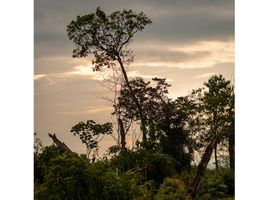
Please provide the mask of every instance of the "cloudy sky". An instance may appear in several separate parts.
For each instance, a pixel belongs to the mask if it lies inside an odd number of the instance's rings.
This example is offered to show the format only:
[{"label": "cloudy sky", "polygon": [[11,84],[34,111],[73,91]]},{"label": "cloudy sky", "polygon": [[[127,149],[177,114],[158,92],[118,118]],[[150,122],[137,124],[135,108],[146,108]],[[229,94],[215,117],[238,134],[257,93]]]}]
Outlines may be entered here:
[{"label": "cloudy sky", "polygon": [[[77,137],[73,136],[70,132],[71,127],[81,121],[91,119],[101,123],[112,120],[110,114],[112,110],[110,103],[102,98],[111,95],[109,91],[101,86],[100,81],[101,75],[91,70],[91,58],[77,59],[72,58],[73,43],[67,38],[66,27],[77,15],[82,15],[94,12],[99,5],[107,14],[116,10],[131,9],[138,12],[142,11],[154,22],[145,28],[145,30],[136,34],[134,40],[130,46],[135,54],[135,62],[128,67],[128,73],[133,76],[138,75],[147,79],[155,76],[164,77],[171,83],[170,96],[175,98],[186,94],[192,89],[198,88],[213,74],[223,74],[226,79],[233,79],[234,75],[234,0],[228,0],[146,0],[105,0],[35,0],[34,9],[34,65],[35,77],[34,99],[35,103],[34,112],[34,129],[45,145],[52,144],[46,133],[50,132],[54,133],[74,151],[84,153],[86,148]],[[103,152],[107,146],[115,144],[112,137],[106,137],[101,143]]]}]

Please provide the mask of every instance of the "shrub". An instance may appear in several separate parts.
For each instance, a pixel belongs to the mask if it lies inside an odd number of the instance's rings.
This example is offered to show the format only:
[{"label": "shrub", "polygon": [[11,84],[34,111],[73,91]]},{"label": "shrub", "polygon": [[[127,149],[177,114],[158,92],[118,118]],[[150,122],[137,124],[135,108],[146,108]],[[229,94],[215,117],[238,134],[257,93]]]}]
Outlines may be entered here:
[{"label": "shrub", "polygon": [[111,161],[112,165],[113,166],[117,168],[121,171],[121,173],[131,170],[133,170],[142,175],[143,179],[144,182],[150,180],[154,180],[158,187],[161,183],[162,183],[165,177],[169,177],[175,174],[176,172],[176,168],[177,162],[174,158],[169,155],[151,151],[140,150],[135,152],[128,151],[124,152],[124,153],[114,157]]},{"label": "shrub", "polygon": [[222,175],[224,182],[224,184],[227,186],[228,190],[227,194],[234,196],[235,192],[235,183],[234,170],[230,169],[224,169],[223,173],[222,171]]},{"label": "shrub", "polygon": [[47,172],[44,178],[44,183],[41,185],[36,185],[35,190],[35,198],[40,200],[45,199],[51,199],[55,200],[60,199],[64,199],[68,200],[75,199],[87,199],[88,196],[89,178],[88,161],[76,155],[66,155],[64,156],[58,156],[50,161],[50,165],[48,167]]},{"label": "shrub", "polygon": [[139,159],[137,162],[138,165],[141,170],[142,176],[143,176],[145,181],[150,180],[154,180],[157,185],[159,186],[163,181],[165,177],[170,176],[171,176],[176,173],[175,167],[176,165],[176,160],[174,159],[170,156],[165,154],[150,152],[141,151],[140,153],[139,151]]},{"label": "shrub", "polygon": [[129,149],[118,155],[114,156],[111,160],[111,164],[114,168],[118,168],[121,172],[126,172],[126,171],[134,169],[137,166],[138,154],[137,152],[130,151]]},{"label": "shrub", "polygon": [[119,173],[117,168],[108,161],[99,161],[89,167],[89,171],[90,175],[89,180],[90,184],[89,185],[89,199],[96,200],[108,200],[112,199],[125,200],[133,199],[136,197],[142,195],[139,186],[139,181],[140,179],[139,174],[134,171],[130,171],[124,172]]},{"label": "shrub", "polygon": [[141,190],[142,196],[139,196],[141,197],[134,199],[137,200],[154,200],[155,192],[156,191],[155,182],[152,180],[148,180],[150,181],[146,181],[141,187]]},{"label": "shrub", "polygon": [[44,178],[47,172],[48,172],[48,168],[50,164],[50,161],[57,157],[58,156],[62,156],[63,154],[63,152],[57,147],[53,145],[49,146],[46,146],[41,153],[35,153],[34,156],[34,183],[38,184],[42,184],[44,182]]},{"label": "shrub", "polygon": [[175,200],[173,199],[182,200],[186,200],[190,199],[187,193],[187,188],[186,190],[184,182],[180,179],[169,178],[165,178],[164,182],[163,183],[160,187],[155,197],[155,200]]},{"label": "shrub", "polygon": [[199,194],[201,200],[212,199],[218,199],[227,197],[227,195],[228,187],[225,185],[224,180],[220,173],[215,170],[208,170],[205,175],[204,178],[201,183],[200,194],[200,196]]}]

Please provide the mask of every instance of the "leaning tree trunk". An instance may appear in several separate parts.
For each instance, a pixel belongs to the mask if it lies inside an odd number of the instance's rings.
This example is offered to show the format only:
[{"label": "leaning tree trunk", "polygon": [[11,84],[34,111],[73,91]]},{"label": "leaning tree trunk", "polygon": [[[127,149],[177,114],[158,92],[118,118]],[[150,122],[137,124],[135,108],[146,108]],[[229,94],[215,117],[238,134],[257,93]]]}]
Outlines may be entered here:
[{"label": "leaning tree trunk", "polygon": [[197,198],[198,193],[200,189],[201,183],[201,181],[204,175],[208,164],[211,158],[212,152],[213,154],[213,149],[214,149],[217,142],[217,137],[215,137],[207,147],[204,153],[198,166],[196,174],[193,180],[193,185],[192,192],[191,197],[192,195],[192,200],[196,200]]},{"label": "leaning tree trunk", "polygon": [[48,133],[49,136],[53,141],[63,152],[68,153],[72,153],[71,149],[63,142],[62,142],[57,138],[55,134],[51,135],[53,134]]},{"label": "leaning tree trunk", "polygon": [[142,108],[135,95],[131,86],[129,82],[128,77],[123,64],[121,59],[119,55],[117,57],[118,62],[119,62],[124,79],[127,86],[129,90],[133,100],[137,107],[139,115],[141,122],[141,129],[143,136],[143,140],[146,144],[147,142],[147,131],[145,123],[145,118],[143,114]]}]

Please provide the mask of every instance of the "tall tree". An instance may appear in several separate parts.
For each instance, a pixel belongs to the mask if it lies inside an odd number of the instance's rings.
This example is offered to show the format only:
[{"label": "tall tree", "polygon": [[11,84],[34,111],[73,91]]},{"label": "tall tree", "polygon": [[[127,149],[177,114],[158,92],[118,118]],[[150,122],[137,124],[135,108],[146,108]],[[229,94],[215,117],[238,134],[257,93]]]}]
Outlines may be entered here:
[{"label": "tall tree", "polygon": [[214,148],[215,160],[216,169],[218,170],[217,148],[217,144],[223,139],[225,134],[226,134],[226,127],[229,127],[231,122],[230,119],[230,112],[232,112],[232,106],[231,104],[233,87],[231,86],[230,81],[225,80],[223,76],[221,75],[215,75],[210,78],[204,85],[207,87],[207,91],[204,91],[204,95],[203,99],[205,112],[209,117],[209,119],[211,126],[212,134],[218,135],[220,134],[222,135],[216,143]]},{"label": "tall tree", "polygon": [[225,80],[222,75],[216,75],[211,77],[207,82],[203,83],[205,87],[197,90],[193,93],[196,95],[199,111],[196,118],[198,123],[201,121],[204,126],[202,134],[196,136],[199,140],[206,147],[199,164],[197,172],[193,181],[193,188],[192,195],[193,199],[196,199],[200,186],[201,181],[211,157],[214,149],[215,162],[216,168],[218,168],[217,155],[217,145],[221,142],[227,137],[230,132],[232,126],[234,110],[233,109],[233,87],[230,83],[230,81]]},{"label": "tall tree", "polygon": [[137,14],[131,10],[116,11],[107,16],[98,6],[96,13],[89,14],[84,16],[77,16],[76,20],[71,22],[67,27],[69,39],[75,43],[76,47],[73,51],[73,57],[85,57],[92,53],[96,57],[92,61],[94,71],[98,71],[105,67],[109,68],[118,64],[121,70],[126,85],[131,92],[131,97],[137,107],[141,122],[141,127],[143,134],[143,139],[146,143],[146,132],[145,121],[143,111],[139,102],[131,86],[126,72],[125,65],[128,65],[133,62],[134,54],[128,47],[129,44],[136,32],[144,30],[145,26],[152,23],[150,19],[142,12]]}]

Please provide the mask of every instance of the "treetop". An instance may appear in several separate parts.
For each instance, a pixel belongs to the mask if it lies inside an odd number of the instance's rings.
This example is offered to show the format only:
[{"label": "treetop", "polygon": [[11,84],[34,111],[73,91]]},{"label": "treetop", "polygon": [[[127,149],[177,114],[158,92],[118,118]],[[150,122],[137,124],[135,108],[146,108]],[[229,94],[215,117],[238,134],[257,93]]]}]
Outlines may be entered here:
[{"label": "treetop", "polygon": [[107,16],[98,6],[95,13],[88,14],[83,16],[77,16],[76,20],[71,21],[71,23],[67,26],[67,30],[70,41],[71,40],[75,43],[76,47],[73,51],[73,57],[85,57],[92,53],[95,57],[95,61],[94,59],[91,64],[95,65],[94,70],[100,70],[103,66],[110,67],[116,64],[113,62],[119,59],[121,59],[124,63],[128,64],[132,62],[134,57],[131,51],[127,47],[127,46],[133,37],[136,32],[142,31],[147,24],[151,24],[151,21],[143,12],[137,13],[131,10],[116,11]]}]

